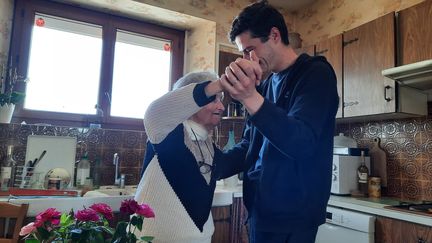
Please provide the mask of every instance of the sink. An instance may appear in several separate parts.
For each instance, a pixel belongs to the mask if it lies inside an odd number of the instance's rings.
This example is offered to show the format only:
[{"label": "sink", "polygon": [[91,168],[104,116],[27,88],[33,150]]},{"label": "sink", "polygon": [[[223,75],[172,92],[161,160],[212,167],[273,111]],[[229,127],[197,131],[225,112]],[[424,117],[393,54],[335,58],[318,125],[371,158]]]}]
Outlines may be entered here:
[{"label": "sink", "polygon": [[127,186],[124,188],[119,188],[116,186],[102,186],[101,188],[94,190],[86,192],[83,196],[84,197],[97,197],[116,196],[131,196],[135,195],[136,190],[136,186]]},{"label": "sink", "polygon": [[[137,186],[127,186],[124,188],[119,188],[116,186],[102,186],[101,188],[94,190],[86,192],[82,197],[129,197],[134,196],[137,188]],[[232,204],[233,200],[233,193],[232,191],[216,187],[215,191],[212,206],[223,206]]]}]

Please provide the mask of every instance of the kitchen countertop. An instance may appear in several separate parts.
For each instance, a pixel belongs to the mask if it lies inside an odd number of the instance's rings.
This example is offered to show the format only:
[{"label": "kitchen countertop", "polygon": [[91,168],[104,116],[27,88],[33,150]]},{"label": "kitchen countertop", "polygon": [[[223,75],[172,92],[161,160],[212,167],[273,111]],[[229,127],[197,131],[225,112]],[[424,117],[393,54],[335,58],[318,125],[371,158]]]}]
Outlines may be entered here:
[{"label": "kitchen countertop", "polygon": [[410,222],[421,224],[429,226],[432,226],[432,216],[425,216],[417,214],[399,211],[391,209],[383,208],[386,206],[398,205],[400,200],[389,198],[361,198],[341,196],[336,196],[332,195],[329,200],[328,205],[342,208],[376,215]]},{"label": "kitchen countertop", "polygon": [[[83,206],[88,207],[95,203],[99,203],[102,202],[108,204],[114,211],[118,211],[121,205],[121,202],[126,199],[132,199],[134,195],[124,195],[120,196],[115,196],[75,197],[53,196],[48,196],[44,197],[38,196],[25,196],[9,198],[10,197],[0,197],[0,201],[8,201],[15,204],[21,204],[26,203],[30,205],[26,216],[33,217],[39,213],[42,212],[48,208],[53,207],[62,212],[67,212],[73,209],[74,211],[83,209]],[[241,186],[239,186],[234,189],[218,184],[214,196],[212,205],[213,207],[228,206],[233,203],[233,196],[235,191],[241,190]]]},{"label": "kitchen countertop", "polygon": [[[400,201],[396,199],[388,198],[361,198],[331,195],[328,204],[330,206],[342,208],[395,219],[426,225],[432,227],[432,215],[428,216],[410,213],[384,208],[385,206],[398,205]],[[122,196],[88,197],[64,197],[60,196],[56,197],[27,197],[13,198],[8,201],[16,204],[29,203],[29,209],[27,215],[33,217],[39,213],[50,207],[54,207],[61,212],[66,212],[71,209],[78,210],[83,209],[83,205],[87,207],[95,203],[103,202],[109,205],[114,211],[118,211],[123,200],[128,199],[132,199],[133,195],[126,195]],[[222,182],[218,182],[216,188],[213,204],[214,207],[225,206],[230,206],[233,202],[233,198],[242,197],[242,184],[240,183],[234,187],[225,186]],[[0,201],[7,201],[9,197],[0,197]]]}]

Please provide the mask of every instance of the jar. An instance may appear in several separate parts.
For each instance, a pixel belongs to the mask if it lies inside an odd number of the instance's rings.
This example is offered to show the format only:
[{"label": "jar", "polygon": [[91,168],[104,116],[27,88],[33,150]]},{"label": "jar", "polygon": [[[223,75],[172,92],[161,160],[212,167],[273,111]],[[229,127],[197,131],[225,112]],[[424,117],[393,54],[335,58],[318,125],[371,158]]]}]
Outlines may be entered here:
[{"label": "jar", "polygon": [[377,198],[381,197],[381,178],[379,177],[370,177],[368,181],[368,191],[369,197]]}]

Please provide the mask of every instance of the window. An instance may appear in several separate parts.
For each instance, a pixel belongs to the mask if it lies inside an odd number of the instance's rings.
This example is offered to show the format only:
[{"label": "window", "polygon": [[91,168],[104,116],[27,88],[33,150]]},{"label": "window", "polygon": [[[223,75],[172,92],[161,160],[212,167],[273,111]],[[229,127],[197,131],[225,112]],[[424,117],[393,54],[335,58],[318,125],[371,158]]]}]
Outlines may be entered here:
[{"label": "window", "polygon": [[14,21],[13,40],[11,47],[11,59],[14,66],[18,67],[19,71],[30,79],[26,86],[26,98],[24,103],[15,111],[14,121],[41,122],[62,125],[70,125],[87,126],[91,123],[98,123],[107,128],[143,128],[142,121],[145,111],[150,102],[167,92],[174,81],[181,76],[183,68],[184,32],[139,21],[54,2],[38,0],[17,0]]}]

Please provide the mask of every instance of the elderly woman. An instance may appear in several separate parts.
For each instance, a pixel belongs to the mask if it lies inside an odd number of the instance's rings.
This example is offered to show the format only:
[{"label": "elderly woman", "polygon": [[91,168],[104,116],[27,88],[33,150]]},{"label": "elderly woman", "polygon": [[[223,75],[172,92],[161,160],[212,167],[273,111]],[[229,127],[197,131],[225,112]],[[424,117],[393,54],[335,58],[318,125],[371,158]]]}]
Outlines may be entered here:
[{"label": "elderly woman", "polygon": [[138,238],[142,235],[148,235],[156,237],[153,242],[182,242],[186,243],[203,242],[210,242],[214,229],[211,208],[216,181],[214,156],[217,149],[212,141],[211,132],[213,128],[219,124],[225,107],[221,102],[222,96],[220,83],[216,74],[208,72],[198,72],[187,74],[176,82],[173,90],[153,102],[148,108],[144,118],[144,125],[148,138],[147,149],[144,161],[143,174],[134,199],[140,203],[146,202],[155,212],[155,219],[145,219],[142,232],[137,234]]}]

